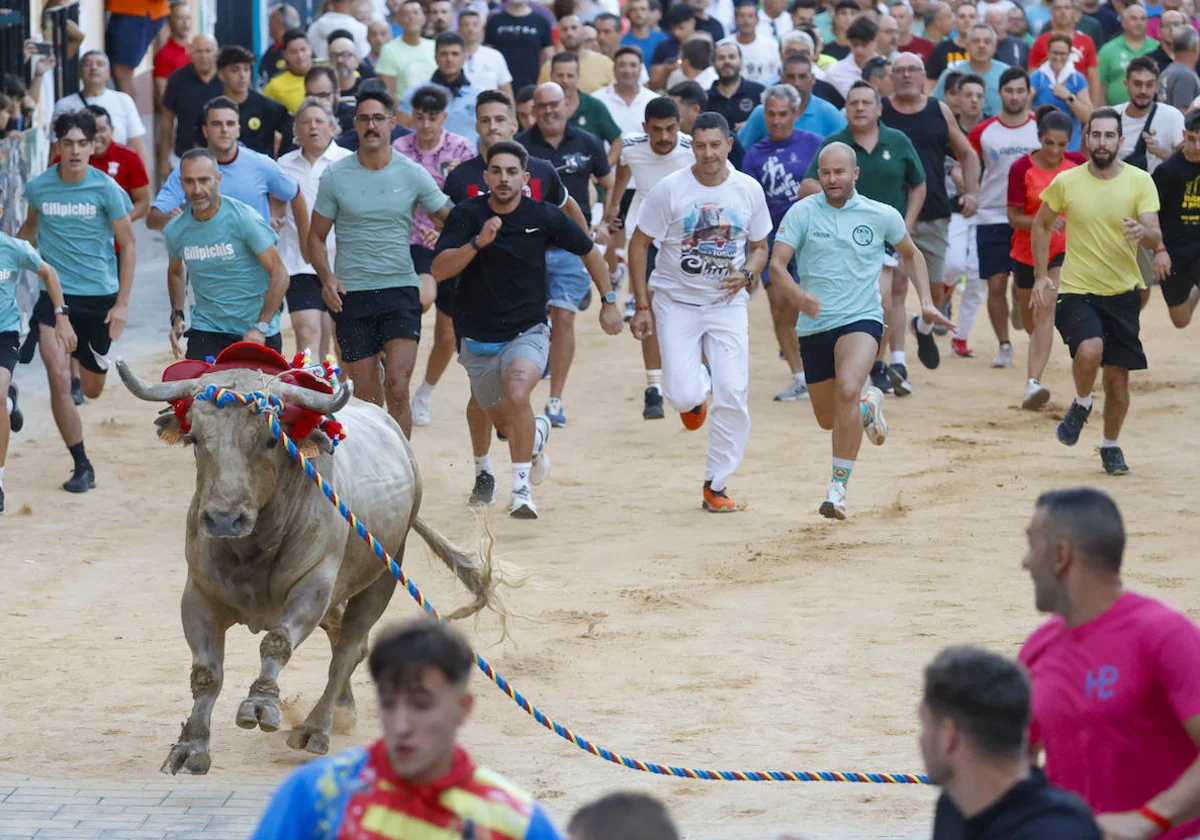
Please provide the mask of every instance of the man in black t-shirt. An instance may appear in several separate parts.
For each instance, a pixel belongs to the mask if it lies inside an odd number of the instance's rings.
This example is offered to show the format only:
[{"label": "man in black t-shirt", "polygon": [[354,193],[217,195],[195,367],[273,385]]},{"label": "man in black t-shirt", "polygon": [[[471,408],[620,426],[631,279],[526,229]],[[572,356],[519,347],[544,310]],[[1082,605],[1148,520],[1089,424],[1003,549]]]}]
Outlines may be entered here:
[{"label": "man in black t-shirt", "polygon": [[247,147],[264,154],[275,157],[291,149],[293,142],[293,120],[285,107],[279,103],[267,98],[251,88],[252,72],[254,57],[250,51],[238,45],[227,45],[221,49],[217,62],[219,77],[223,86],[223,94],[239,105],[240,139]]},{"label": "man in black t-shirt", "polygon": [[1159,217],[1164,241],[1155,252],[1155,265],[1171,272],[1160,284],[1173,326],[1180,329],[1188,326],[1200,300],[1200,209],[1200,110],[1193,110],[1185,118],[1184,143],[1181,149],[1156,168],[1152,176],[1158,190],[1160,201]]},{"label": "man in black t-shirt", "polygon": [[509,0],[504,10],[489,15],[486,26],[485,39],[486,43],[500,52],[507,63],[512,79],[512,89],[516,91],[527,85],[536,84],[541,63],[549,58],[554,50],[550,22],[530,8],[529,0]]},{"label": "man in black t-shirt", "polygon": [[[621,332],[622,320],[603,260],[587,233],[554,206],[525,197],[522,191],[529,179],[526,150],[516,142],[502,141],[488,147],[485,179],[490,192],[455,206],[447,218],[437,245],[431,272],[440,283],[458,275],[454,320],[462,344],[458,359],[468,372],[473,396],[493,424],[508,439],[513,469],[511,517],[537,519],[537,511],[529,486],[543,482],[551,466],[544,450],[551,426],[544,414],[534,418],[529,395],[542,376],[551,344],[544,316],[550,296],[545,253],[551,245],[581,256],[604,301],[600,313],[601,326],[610,336]],[[477,457],[488,450],[472,437]]]},{"label": "man in black t-shirt", "polygon": [[979,13],[975,4],[963,3],[955,10],[956,35],[950,36],[935,46],[925,67],[927,80],[926,91],[931,93],[937,81],[948,66],[956,62],[969,59],[966,41],[969,30],[979,22]]},{"label": "man in black t-shirt", "polygon": [[[192,61],[173,72],[168,79],[162,99],[162,123],[164,132],[174,132],[174,141],[171,149],[176,161],[185,152],[196,146],[201,140],[200,130],[201,116],[205,103],[222,93],[222,83],[217,78],[216,43],[209,35],[196,35],[191,45]],[[158,168],[160,176],[165,179],[174,167],[171,159],[159,161]]]}]

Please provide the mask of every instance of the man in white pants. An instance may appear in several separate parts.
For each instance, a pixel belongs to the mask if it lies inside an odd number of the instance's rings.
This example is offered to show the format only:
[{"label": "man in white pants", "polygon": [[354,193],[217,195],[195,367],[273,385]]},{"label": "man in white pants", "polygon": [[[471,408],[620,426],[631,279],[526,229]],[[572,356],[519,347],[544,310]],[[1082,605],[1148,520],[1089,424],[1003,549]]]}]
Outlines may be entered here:
[{"label": "man in white pants", "polygon": [[[691,137],[695,164],[665,177],[644,197],[628,253],[636,310],[630,325],[636,339],[645,340],[657,325],[666,395],[688,430],[700,429],[707,415],[707,398],[711,390],[713,406],[702,507],[709,512],[733,512],[739,508],[726,491],[726,481],[741,464],[751,425],[748,407],[749,351],[747,308],[748,293],[765,267],[771,221],[762,187],[756,180],[726,167],[733,140],[726,119],[717,113],[702,113],[695,121]],[[647,249],[656,240],[659,250],[650,284],[654,291],[652,321],[646,273]]]}]

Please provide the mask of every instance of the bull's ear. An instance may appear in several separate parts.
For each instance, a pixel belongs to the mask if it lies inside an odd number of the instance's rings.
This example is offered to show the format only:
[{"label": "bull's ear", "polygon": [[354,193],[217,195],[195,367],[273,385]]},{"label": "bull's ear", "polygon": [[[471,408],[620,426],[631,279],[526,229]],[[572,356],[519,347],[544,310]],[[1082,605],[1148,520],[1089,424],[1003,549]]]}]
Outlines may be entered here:
[{"label": "bull's ear", "polygon": [[191,436],[182,432],[180,420],[173,411],[169,410],[156,417],[154,423],[157,428],[158,437],[167,444],[174,444],[181,441],[186,445],[192,442]]},{"label": "bull's ear", "polygon": [[331,454],[334,448],[331,440],[322,430],[314,429],[306,438],[296,444],[298,449],[306,458],[313,458],[321,454]]}]

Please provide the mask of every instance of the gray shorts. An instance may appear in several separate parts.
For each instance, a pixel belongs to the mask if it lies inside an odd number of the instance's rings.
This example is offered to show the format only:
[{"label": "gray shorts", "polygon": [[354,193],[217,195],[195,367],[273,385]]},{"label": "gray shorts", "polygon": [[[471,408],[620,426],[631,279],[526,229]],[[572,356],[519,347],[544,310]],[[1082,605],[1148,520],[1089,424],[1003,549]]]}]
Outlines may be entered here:
[{"label": "gray shorts", "polygon": [[505,344],[498,354],[486,355],[470,352],[464,340],[458,356],[459,362],[467,371],[473,395],[483,409],[491,409],[503,400],[505,395],[504,372],[512,362],[519,358],[531,361],[541,373],[547,364],[550,341],[549,326],[543,323],[530,328]]},{"label": "gray shorts", "polygon": [[945,255],[949,247],[949,219],[916,221],[911,237],[914,243],[924,256],[931,284],[944,283]]}]

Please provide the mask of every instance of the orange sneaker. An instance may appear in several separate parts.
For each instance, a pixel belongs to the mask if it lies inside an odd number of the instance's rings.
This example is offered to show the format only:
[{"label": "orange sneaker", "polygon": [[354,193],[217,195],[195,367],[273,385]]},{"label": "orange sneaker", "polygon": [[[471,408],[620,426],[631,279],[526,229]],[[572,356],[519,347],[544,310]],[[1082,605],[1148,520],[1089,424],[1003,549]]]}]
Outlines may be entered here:
[{"label": "orange sneaker", "polygon": [[707,408],[706,403],[701,403],[689,411],[683,412],[680,415],[682,423],[687,430],[692,431],[699,429],[704,424],[707,414]]},{"label": "orange sneaker", "polygon": [[719,513],[737,512],[737,505],[728,495],[726,490],[715,491],[711,489],[711,480],[704,483],[702,508],[708,512]]}]

